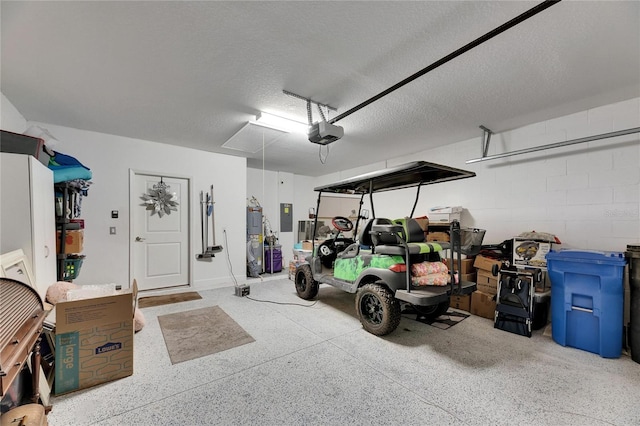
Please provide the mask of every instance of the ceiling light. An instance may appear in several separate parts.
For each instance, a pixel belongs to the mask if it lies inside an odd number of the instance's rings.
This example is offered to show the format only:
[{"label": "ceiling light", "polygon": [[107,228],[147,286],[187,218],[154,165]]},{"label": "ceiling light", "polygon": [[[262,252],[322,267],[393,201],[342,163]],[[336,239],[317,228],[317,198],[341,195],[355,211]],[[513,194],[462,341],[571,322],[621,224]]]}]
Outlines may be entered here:
[{"label": "ceiling light", "polygon": [[296,133],[307,134],[309,126],[305,123],[286,118],[263,112],[261,112],[256,117],[255,124],[291,133]]}]

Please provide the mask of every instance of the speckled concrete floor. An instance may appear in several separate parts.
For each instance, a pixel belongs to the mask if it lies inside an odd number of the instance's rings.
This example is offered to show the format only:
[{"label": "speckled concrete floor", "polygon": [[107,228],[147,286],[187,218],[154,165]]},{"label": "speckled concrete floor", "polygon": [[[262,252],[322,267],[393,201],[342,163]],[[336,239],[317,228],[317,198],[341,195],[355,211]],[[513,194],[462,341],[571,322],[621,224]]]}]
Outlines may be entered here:
[{"label": "speckled concrete floor", "polygon": [[[111,383],[53,398],[53,409],[48,417],[50,426],[87,425],[320,425],[369,424],[556,425],[640,425],[640,366],[627,357],[606,360],[597,355],[556,344],[539,330],[531,339],[494,329],[492,321],[473,315],[446,331],[405,318],[393,334],[380,338],[363,331],[354,311],[354,296],[322,285],[317,304],[297,298],[293,284],[285,277],[251,283],[251,298],[311,306],[264,303],[234,296],[233,287],[200,292],[204,299],[144,309],[147,325],[135,338],[134,375]],[[214,305],[220,306],[256,340],[252,343],[206,357],[171,365],[156,316]]]}]

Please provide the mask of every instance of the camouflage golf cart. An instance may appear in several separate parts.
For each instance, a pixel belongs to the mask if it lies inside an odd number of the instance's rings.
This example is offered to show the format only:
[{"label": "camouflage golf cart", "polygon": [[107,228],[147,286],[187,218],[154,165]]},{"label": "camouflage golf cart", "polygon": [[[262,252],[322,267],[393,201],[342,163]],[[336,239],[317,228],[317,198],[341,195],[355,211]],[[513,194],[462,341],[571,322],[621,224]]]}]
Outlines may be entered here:
[{"label": "camouflage golf cart", "polygon": [[[422,316],[433,319],[447,312],[451,295],[466,295],[476,290],[476,283],[459,280],[456,274],[441,263],[443,251],[448,250],[450,266],[457,262],[460,271],[461,254],[474,255],[479,252],[485,230],[473,229],[461,229],[459,223],[454,221],[450,226],[450,242],[426,241],[425,233],[413,216],[422,186],[473,177],[476,173],[422,161],[418,161],[387,169],[366,174],[315,188],[318,193],[316,212],[319,212],[323,194],[360,194],[360,206],[355,224],[347,217],[334,217],[331,221],[337,232],[315,246],[310,256],[296,268],[295,285],[298,296],[308,300],[317,297],[320,284],[327,284],[356,295],[355,304],[357,315],[365,329],[374,335],[385,335],[394,331],[400,323],[402,308],[410,306]],[[413,208],[407,217],[394,220],[375,216],[374,193],[407,188],[417,188]],[[372,218],[363,217],[363,200],[368,194]],[[344,236],[351,231],[354,237]],[[314,230],[318,229],[316,216]]]}]

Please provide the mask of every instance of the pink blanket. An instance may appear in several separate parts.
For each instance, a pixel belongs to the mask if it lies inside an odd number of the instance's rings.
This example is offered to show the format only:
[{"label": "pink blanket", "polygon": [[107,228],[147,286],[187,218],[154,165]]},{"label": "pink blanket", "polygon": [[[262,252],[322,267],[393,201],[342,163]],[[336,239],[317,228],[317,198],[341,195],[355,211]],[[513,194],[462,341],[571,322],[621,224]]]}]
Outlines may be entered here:
[{"label": "pink blanket", "polygon": [[448,273],[448,268],[444,263],[440,262],[426,262],[416,263],[411,265],[411,272],[414,277],[418,277],[432,274],[443,273],[441,272]]},{"label": "pink blanket", "polygon": [[444,286],[448,284],[450,280],[450,275],[446,272],[439,272],[426,275],[416,277],[412,277],[412,284],[416,286],[424,286],[428,285],[439,286]]}]

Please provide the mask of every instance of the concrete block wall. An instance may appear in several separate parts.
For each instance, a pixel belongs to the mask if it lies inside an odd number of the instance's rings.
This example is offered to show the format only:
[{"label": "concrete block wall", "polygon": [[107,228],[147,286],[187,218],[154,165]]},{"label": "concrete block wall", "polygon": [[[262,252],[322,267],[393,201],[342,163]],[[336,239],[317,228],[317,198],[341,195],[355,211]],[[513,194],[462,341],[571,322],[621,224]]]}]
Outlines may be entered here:
[{"label": "concrete block wall", "polygon": [[[473,164],[465,164],[466,160],[481,157],[481,130],[476,138],[398,158],[390,158],[385,165],[390,166],[417,160],[423,160],[474,171],[478,175],[474,178],[423,187],[415,216],[426,215],[433,206],[460,205],[467,209],[463,215],[463,225],[487,229],[485,243],[497,243],[526,231],[550,232],[558,236],[563,243],[562,247],[596,250],[624,251],[627,244],[640,244],[640,135],[634,134]],[[494,134],[491,139],[489,155],[517,150],[640,126],[640,97],[604,106]],[[377,216],[400,217],[409,215],[415,194],[415,190],[404,190],[400,192],[380,194],[374,199]],[[340,179],[358,174],[355,170],[342,172]]]}]

